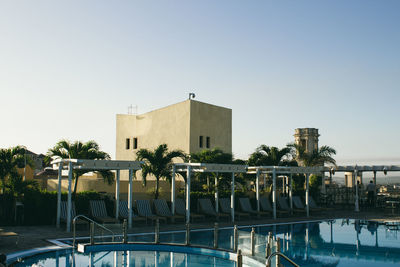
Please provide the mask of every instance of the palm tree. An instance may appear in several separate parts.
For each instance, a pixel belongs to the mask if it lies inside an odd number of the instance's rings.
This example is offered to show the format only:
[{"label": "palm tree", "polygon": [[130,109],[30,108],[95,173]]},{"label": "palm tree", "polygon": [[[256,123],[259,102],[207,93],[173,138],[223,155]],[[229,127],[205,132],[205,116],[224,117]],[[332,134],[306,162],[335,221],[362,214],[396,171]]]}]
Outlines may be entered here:
[{"label": "palm tree", "polygon": [[328,146],[323,146],[307,153],[304,147],[298,144],[291,144],[288,146],[292,148],[292,154],[302,166],[310,167],[311,166],[323,166],[326,164],[324,163],[329,163],[333,165],[337,165],[335,159],[331,156],[336,155],[336,151],[335,149]]},{"label": "palm tree", "polygon": [[5,149],[0,149],[0,178],[2,185],[2,190],[4,195],[6,189],[7,179],[11,179],[11,177],[16,177],[19,175],[17,169],[17,168],[21,168],[25,167],[25,164],[29,166],[33,167],[33,164],[30,158],[25,158],[26,148],[20,146],[16,146],[11,148]]},{"label": "palm tree", "polygon": [[[111,159],[109,154],[100,150],[99,145],[94,141],[90,141],[83,143],[80,141],[76,141],[72,143],[66,140],[61,140],[52,148],[48,150],[47,156],[48,158],[75,159],[105,160]],[[85,173],[96,170],[73,170],[73,178],[75,181],[73,194],[73,198],[75,199],[79,177]],[[103,170],[101,171],[95,171],[101,174],[105,182],[109,184],[113,184],[114,178],[112,172]]]},{"label": "palm tree", "polygon": [[144,164],[142,166],[142,176],[143,184],[146,185],[147,176],[150,174],[154,175],[156,180],[155,191],[155,199],[158,199],[159,193],[159,180],[162,178],[166,178],[169,182],[172,179],[171,168],[174,158],[178,158],[185,159],[186,157],[185,153],[179,150],[168,151],[168,148],[166,144],[161,144],[153,151],[146,149],[142,149],[138,150],[136,154],[139,161],[144,161]]},{"label": "palm tree", "polygon": [[248,160],[248,164],[251,166],[276,166],[289,165],[293,165],[291,155],[291,148],[287,146],[281,149],[275,147],[271,147],[264,145],[262,145],[257,148],[255,152],[251,154]]},{"label": "palm tree", "polygon": [[17,173],[17,174],[13,173],[9,178],[7,182],[6,183],[6,187],[9,189],[13,196],[14,196],[18,199],[20,199],[24,193],[25,193],[30,190],[37,190],[39,189],[39,185],[37,181],[33,180],[26,180],[24,181],[21,175]]},{"label": "palm tree", "polygon": [[[199,152],[191,154],[191,158],[192,162],[204,163],[208,163],[227,164],[233,163],[233,155],[230,153],[226,153],[222,151],[222,150],[218,148],[215,148],[211,150],[203,150]],[[197,176],[200,181],[206,179],[207,186],[207,190],[209,193],[210,187],[210,177],[208,173],[198,173]],[[218,175],[214,173],[210,174],[218,179],[219,179],[221,175]]]}]

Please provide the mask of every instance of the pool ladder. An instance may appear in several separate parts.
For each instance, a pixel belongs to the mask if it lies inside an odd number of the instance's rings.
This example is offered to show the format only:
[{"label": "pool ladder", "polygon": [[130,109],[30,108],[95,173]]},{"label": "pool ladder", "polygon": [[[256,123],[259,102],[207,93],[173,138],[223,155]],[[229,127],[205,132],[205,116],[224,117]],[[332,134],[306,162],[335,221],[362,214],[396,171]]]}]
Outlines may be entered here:
[{"label": "pool ladder", "polygon": [[110,233],[111,233],[112,241],[113,243],[115,238],[115,233],[109,229],[102,225],[87,217],[83,215],[78,215],[73,218],[73,247],[75,247],[76,239],[76,221],[81,218],[87,220],[89,223],[90,221],[90,244],[94,244],[94,233],[95,225]]}]

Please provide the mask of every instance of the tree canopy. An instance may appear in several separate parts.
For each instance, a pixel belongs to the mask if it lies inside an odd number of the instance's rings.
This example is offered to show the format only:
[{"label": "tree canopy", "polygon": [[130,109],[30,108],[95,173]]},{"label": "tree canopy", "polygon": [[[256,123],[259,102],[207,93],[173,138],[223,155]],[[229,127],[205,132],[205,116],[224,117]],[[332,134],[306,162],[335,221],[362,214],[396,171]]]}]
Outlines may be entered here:
[{"label": "tree canopy", "polygon": [[[105,160],[112,159],[108,153],[101,151],[99,145],[94,141],[83,142],[79,141],[72,142],[65,140],[61,140],[52,148],[48,150],[47,155],[48,158],[77,159]],[[75,199],[77,189],[78,181],[79,177],[84,174],[88,172],[92,171],[100,173],[106,183],[111,184],[114,182],[114,177],[111,171],[105,170],[100,171],[92,170],[73,170],[73,178],[75,181],[73,196]]]},{"label": "tree canopy", "polygon": [[154,175],[156,180],[155,191],[155,198],[157,199],[159,196],[159,181],[162,177],[170,181],[172,180],[171,168],[174,158],[186,159],[186,155],[183,151],[179,150],[168,151],[168,147],[166,144],[162,144],[153,150],[143,149],[138,150],[136,154],[138,161],[144,161],[144,164],[142,166],[142,180],[144,185],[146,185],[148,175]]}]

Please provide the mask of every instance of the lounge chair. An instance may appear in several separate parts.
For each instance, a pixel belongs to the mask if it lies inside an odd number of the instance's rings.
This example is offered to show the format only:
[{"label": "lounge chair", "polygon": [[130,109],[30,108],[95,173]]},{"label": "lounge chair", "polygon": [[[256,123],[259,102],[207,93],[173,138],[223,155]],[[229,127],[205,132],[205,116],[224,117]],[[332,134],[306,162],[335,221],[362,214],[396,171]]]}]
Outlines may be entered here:
[{"label": "lounge chair", "polygon": [[157,216],[152,212],[150,202],[149,200],[136,200],[136,205],[138,213],[138,215],[145,218],[147,223],[147,220],[152,220],[150,221],[155,222],[158,218],[161,222],[162,221],[166,222],[166,218]]},{"label": "lounge chair", "polygon": [[179,214],[173,215],[172,213],[168,206],[168,205],[165,199],[155,199],[153,202],[155,209],[156,214],[159,216],[164,217],[168,219],[172,222],[176,221],[174,220],[176,219],[180,219],[183,221],[185,221],[185,217],[182,215],[177,215]]},{"label": "lounge chair", "polygon": [[[129,215],[128,205],[128,201],[120,201],[119,204],[119,218],[123,220],[126,219],[128,219]],[[132,220],[135,221],[140,221],[145,222],[146,220],[145,218],[137,216],[137,214],[135,214],[132,206]]]},{"label": "lounge chair", "polygon": [[242,211],[247,213],[253,216],[270,216],[270,212],[260,211],[259,212],[253,209],[250,202],[249,198],[239,198],[239,205]]},{"label": "lounge chair", "polygon": [[[186,216],[186,210],[185,203],[183,199],[178,198],[176,199],[175,200],[175,211],[177,215],[181,215]],[[202,214],[198,214],[191,211],[190,214],[191,219],[193,220],[197,219],[201,219],[201,220],[205,221],[205,216]]]},{"label": "lounge chair", "polygon": [[[227,214],[231,215],[231,200],[227,198],[220,198],[219,200],[219,204],[221,212]],[[241,219],[241,217],[246,217],[250,218],[250,214],[241,212],[235,211],[235,217],[237,217],[240,221]]]},{"label": "lounge chair", "polygon": [[334,210],[333,208],[327,208],[319,207],[316,203],[312,196],[309,196],[309,205],[310,209],[312,209],[314,211],[319,211]]},{"label": "lounge chair", "polygon": [[92,200],[89,202],[90,206],[90,213],[93,218],[97,221],[104,224],[107,223],[119,223],[119,220],[115,218],[108,216],[104,200]]},{"label": "lounge chair", "polygon": [[[267,197],[261,197],[260,200],[260,207],[262,211],[267,212],[273,213],[273,209],[269,200]],[[276,209],[276,212],[281,215],[285,214],[289,214],[289,211],[282,210]]]},{"label": "lounge chair", "polygon": [[301,200],[299,196],[293,196],[292,198],[294,209],[297,210],[302,211],[306,210],[306,208],[302,201]]},{"label": "lounge chair", "polygon": [[[282,210],[290,212],[291,210],[287,200],[286,197],[277,196],[277,203],[281,211]],[[304,209],[298,209],[294,207],[293,210],[293,212],[302,213],[307,211]]]},{"label": "lounge chair", "polygon": [[[68,202],[66,201],[61,201],[60,210],[60,220],[66,223],[67,221],[67,208]],[[71,222],[72,224],[72,220],[76,217],[76,211],[75,204],[72,200],[71,205]],[[87,221],[81,219],[77,219],[75,223],[78,225],[82,225],[88,223]]]},{"label": "lounge chair", "polygon": [[216,220],[219,220],[220,217],[228,218],[226,219],[229,220],[230,215],[222,213],[217,213],[210,199],[198,199],[198,203],[199,205],[200,211],[206,215],[210,216],[214,216]]}]

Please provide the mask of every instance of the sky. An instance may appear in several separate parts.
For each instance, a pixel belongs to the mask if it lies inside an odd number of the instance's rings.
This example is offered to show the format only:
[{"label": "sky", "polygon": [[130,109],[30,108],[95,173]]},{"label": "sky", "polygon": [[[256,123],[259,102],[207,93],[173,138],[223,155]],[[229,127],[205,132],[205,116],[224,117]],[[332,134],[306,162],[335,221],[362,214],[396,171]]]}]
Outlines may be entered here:
[{"label": "sky", "polygon": [[245,159],[261,144],[282,147],[293,141],[294,128],[319,128],[321,145],[329,145],[337,150],[337,164],[400,164],[399,120],[400,110],[400,0],[373,1],[366,0],[308,1],[239,1],[231,0],[173,1],[112,1],[90,0],[83,1],[3,0],[0,5],[0,148],[24,145],[33,152],[44,153],[62,139],[98,142],[103,150],[115,157],[115,142],[116,114],[126,114],[130,105],[137,106],[138,114],[186,100],[189,92],[194,92],[197,100],[233,109],[233,152],[235,157]]}]

